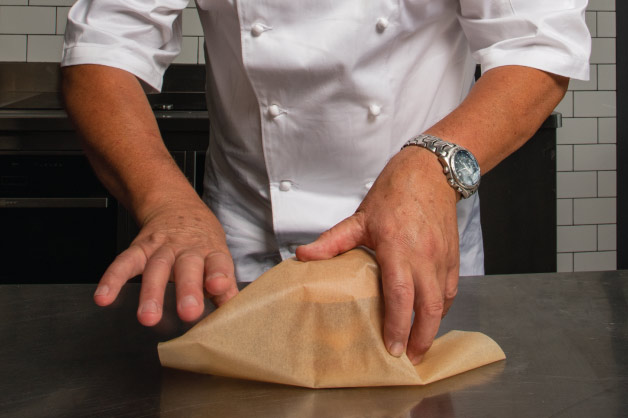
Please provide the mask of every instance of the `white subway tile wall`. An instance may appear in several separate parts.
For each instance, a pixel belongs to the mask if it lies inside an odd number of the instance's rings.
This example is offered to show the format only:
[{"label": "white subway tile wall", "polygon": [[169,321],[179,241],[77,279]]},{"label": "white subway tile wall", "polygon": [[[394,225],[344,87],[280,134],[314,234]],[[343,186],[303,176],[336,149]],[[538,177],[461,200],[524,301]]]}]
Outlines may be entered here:
[{"label": "white subway tile wall", "polygon": [[[562,127],[557,132],[557,144],[586,144],[595,143],[598,136],[598,118],[578,118],[568,117],[563,113]],[[563,103],[567,97],[566,95]]]},{"label": "white subway tile wall", "polygon": [[562,272],[569,272],[573,271],[573,253],[558,253],[557,256],[557,271]]},{"label": "white subway tile wall", "polygon": [[65,31],[68,15],[70,8],[71,7],[57,7],[56,10],[56,34],[64,35]]},{"label": "white subway tile wall", "polygon": [[584,225],[580,226],[558,226],[557,244],[558,250],[564,252],[587,251],[595,251],[597,246],[597,228],[592,225]]},{"label": "white subway tile wall", "polygon": [[607,37],[612,38],[616,37],[616,19],[615,12],[597,12],[597,37]]},{"label": "white subway tile wall", "polygon": [[593,145],[574,145],[574,162],[573,166],[575,171],[586,170],[616,170],[616,159],[615,152],[616,146],[613,144],[597,144]]},{"label": "white subway tile wall", "polygon": [[616,269],[608,267],[611,266],[616,265],[617,255],[616,251],[599,251],[595,252],[580,252],[574,253],[574,258],[573,271],[596,271],[611,270]]},{"label": "white subway tile wall", "polygon": [[616,141],[616,73],[615,50],[616,25],[615,0],[590,0],[586,18],[593,39],[591,63],[591,78],[588,82],[571,81],[568,93],[556,110],[563,114],[563,127],[558,130],[557,141],[557,196],[558,243],[557,266],[558,271],[616,270]]},{"label": "white subway tile wall", "polygon": [[4,35],[0,34],[0,61],[7,61],[22,62],[26,60],[27,39],[27,35]]},{"label": "white subway tile wall", "polygon": [[558,105],[555,110],[561,113],[563,117],[569,117],[569,118],[573,117],[573,91],[567,91],[562,101]]},{"label": "white subway tile wall", "polygon": [[52,7],[42,7],[6,6],[0,6],[0,33],[5,34],[55,34],[56,20],[56,8]]},{"label": "white subway tile wall", "polygon": [[617,245],[616,233],[616,229],[614,225],[598,225],[598,250],[603,251],[612,251],[616,250]]},{"label": "white subway tile wall", "polygon": [[598,118],[598,124],[599,128],[598,135],[598,143],[616,143],[617,133],[616,118]]},{"label": "white subway tile wall", "polygon": [[27,61],[34,62],[58,62],[61,58],[61,54],[63,43],[63,35],[29,35],[28,39],[27,54]]},{"label": "white subway tile wall", "polygon": [[598,197],[617,197],[617,190],[616,181],[617,177],[615,171],[598,171]]},{"label": "white subway tile wall", "polygon": [[588,9],[588,10],[599,11],[615,11],[615,0],[589,0]]},{"label": "white subway tile wall", "polygon": [[574,117],[616,117],[616,91],[574,91]]},{"label": "white subway tile wall", "polygon": [[573,171],[573,145],[557,145],[556,162],[556,167],[558,172],[565,171]]},{"label": "white subway tile wall", "polygon": [[[611,270],[616,268],[616,114],[615,94],[616,84],[615,38],[616,32],[615,0],[590,0],[586,17],[587,24],[593,37],[593,48],[591,60],[591,79],[587,81],[571,81],[568,93],[555,110],[563,114],[563,127],[558,130],[557,147],[557,204],[558,242],[557,265],[559,271]],[[28,62],[59,61],[61,54],[62,39],[69,9],[75,0],[0,0],[0,62]],[[176,63],[201,64],[205,63],[201,25],[196,13],[194,1],[190,0],[188,7],[183,13],[183,46]]]},{"label": "white subway tile wall", "polygon": [[560,198],[596,197],[597,197],[597,174],[595,171],[581,172],[557,172],[557,197]]},{"label": "white subway tile wall", "polygon": [[573,199],[558,199],[557,204],[557,226],[566,225],[573,225]]},{"label": "white subway tile wall", "polygon": [[607,90],[616,91],[616,64],[609,65],[605,65],[601,64],[597,66],[598,70],[598,90]]},{"label": "white subway tile wall", "polygon": [[616,223],[616,198],[580,198],[578,199],[574,199],[574,225],[588,225],[611,224]]}]

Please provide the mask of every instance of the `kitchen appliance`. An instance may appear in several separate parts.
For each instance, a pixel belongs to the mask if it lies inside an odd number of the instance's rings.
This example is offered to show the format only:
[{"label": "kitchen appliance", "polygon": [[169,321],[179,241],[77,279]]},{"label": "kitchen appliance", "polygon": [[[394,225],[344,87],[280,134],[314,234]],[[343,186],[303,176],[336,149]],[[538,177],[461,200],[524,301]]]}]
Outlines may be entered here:
[{"label": "kitchen appliance", "polygon": [[2,236],[0,243],[0,257],[3,261],[0,271],[0,282],[5,283],[11,278],[20,278],[33,273],[39,282],[79,282],[102,273],[116,253],[116,228],[118,204],[94,176],[85,157],[78,152],[62,152],[56,153],[22,152],[17,154],[7,153],[0,154],[0,229]]}]

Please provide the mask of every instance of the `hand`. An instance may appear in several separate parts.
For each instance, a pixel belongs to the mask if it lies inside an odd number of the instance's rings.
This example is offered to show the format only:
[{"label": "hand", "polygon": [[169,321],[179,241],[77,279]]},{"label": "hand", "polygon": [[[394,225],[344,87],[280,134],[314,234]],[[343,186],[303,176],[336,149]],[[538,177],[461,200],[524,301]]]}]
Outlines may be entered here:
[{"label": "hand", "polygon": [[[457,292],[459,265],[459,248],[456,211],[457,193],[448,185],[440,164],[433,154],[427,150],[413,146],[405,148],[390,160],[355,213],[323,234],[315,242],[298,248],[296,254],[301,261],[327,259],[361,245],[375,250],[377,260],[381,268],[383,292],[385,306],[384,341],[389,352],[398,358],[405,350],[409,359],[417,365],[431,345],[439,327],[440,321],[450,307]],[[412,325],[412,313],[414,309],[415,319]]]},{"label": "hand", "polygon": [[176,287],[178,313],[181,319],[188,321],[196,320],[204,310],[203,286],[215,303],[219,306],[237,294],[233,262],[225,241],[224,233],[218,221],[208,208],[200,201],[158,209],[147,217],[140,232],[129,248],[120,254],[108,268],[101,279],[94,296],[95,302],[101,306],[109,305],[115,300],[121,287],[130,279],[142,273],[142,282],[137,316],[140,323],[149,327],[156,324],[161,320],[165,288],[169,279],[174,280]]}]

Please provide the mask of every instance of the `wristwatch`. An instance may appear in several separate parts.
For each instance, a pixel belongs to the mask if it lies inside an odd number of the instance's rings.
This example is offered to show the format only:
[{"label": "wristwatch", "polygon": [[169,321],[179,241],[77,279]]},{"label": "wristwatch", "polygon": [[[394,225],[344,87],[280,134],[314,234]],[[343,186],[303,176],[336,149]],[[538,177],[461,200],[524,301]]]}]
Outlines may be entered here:
[{"label": "wristwatch", "polygon": [[402,149],[411,145],[423,147],[436,154],[442,166],[449,183],[454,189],[460,193],[462,198],[468,198],[476,192],[479,186],[481,176],[479,164],[471,152],[463,147],[443,140],[437,137],[425,134],[422,134],[412,138],[406,142]]}]

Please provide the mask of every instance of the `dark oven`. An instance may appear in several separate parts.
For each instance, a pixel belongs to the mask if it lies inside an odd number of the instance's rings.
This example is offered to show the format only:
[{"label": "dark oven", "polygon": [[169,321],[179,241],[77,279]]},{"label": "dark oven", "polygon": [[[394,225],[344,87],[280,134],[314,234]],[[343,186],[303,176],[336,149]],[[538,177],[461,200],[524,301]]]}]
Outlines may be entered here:
[{"label": "dark oven", "polygon": [[65,283],[82,282],[100,275],[116,254],[117,203],[94,176],[84,156],[73,152],[48,153],[6,153],[0,156],[0,227],[3,237],[0,241],[0,252],[4,261],[0,270],[1,283],[34,281]]},{"label": "dark oven", "polygon": [[[80,148],[73,129],[60,105],[58,93],[38,93],[0,107],[0,263],[0,283],[95,283],[119,252],[128,247],[138,230],[131,216],[103,187],[93,172]],[[209,126],[203,93],[166,93],[150,97],[164,141],[176,162],[198,192],[202,192],[203,171]]]}]

